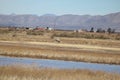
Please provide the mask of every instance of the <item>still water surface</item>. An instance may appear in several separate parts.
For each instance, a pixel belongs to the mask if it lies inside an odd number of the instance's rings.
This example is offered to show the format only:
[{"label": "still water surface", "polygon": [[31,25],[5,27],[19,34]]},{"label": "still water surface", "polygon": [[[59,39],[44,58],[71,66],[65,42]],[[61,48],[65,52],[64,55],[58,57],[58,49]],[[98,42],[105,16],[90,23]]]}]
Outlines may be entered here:
[{"label": "still water surface", "polygon": [[66,61],[58,60],[54,60],[44,59],[40,59],[26,58],[20,58],[10,57],[0,56],[0,65],[6,65],[19,64],[32,65],[36,65],[40,67],[56,68],[63,69],[83,69],[96,70],[100,70],[109,72],[113,72],[120,73],[120,65],[116,65],[102,64],[91,63],[81,62]]}]

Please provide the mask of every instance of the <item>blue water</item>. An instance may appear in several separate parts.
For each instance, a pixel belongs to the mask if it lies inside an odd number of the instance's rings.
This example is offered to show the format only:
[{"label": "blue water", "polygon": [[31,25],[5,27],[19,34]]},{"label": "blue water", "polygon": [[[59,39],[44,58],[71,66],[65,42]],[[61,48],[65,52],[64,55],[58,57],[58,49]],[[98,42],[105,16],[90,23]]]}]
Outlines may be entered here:
[{"label": "blue water", "polygon": [[79,62],[68,61],[56,60],[42,59],[25,58],[20,58],[10,57],[0,56],[0,65],[6,65],[19,64],[32,65],[36,65],[42,67],[54,68],[65,69],[84,69],[95,70],[99,70],[103,71],[110,72],[120,73],[120,65],[116,65],[102,64],[93,63]]}]

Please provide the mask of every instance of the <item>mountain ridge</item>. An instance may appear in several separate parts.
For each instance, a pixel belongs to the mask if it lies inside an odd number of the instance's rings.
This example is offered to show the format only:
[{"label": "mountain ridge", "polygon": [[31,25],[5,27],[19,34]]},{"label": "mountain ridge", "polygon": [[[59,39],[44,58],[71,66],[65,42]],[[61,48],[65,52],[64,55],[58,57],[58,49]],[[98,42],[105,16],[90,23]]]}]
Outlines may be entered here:
[{"label": "mountain ridge", "polygon": [[59,15],[59,16],[52,14],[46,14],[41,16],[29,14],[24,14],[18,15],[16,14],[12,15],[12,14],[10,15],[0,14],[0,26],[9,26],[24,27],[22,26],[27,27],[34,27],[38,26],[43,27],[49,27],[61,29],[89,29],[92,27],[94,27],[96,29],[101,28],[106,29],[110,27],[111,28],[113,28],[119,31],[120,31],[120,12],[116,12],[118,13],[112,13],[104,15],[81,15],[69,14]]}]

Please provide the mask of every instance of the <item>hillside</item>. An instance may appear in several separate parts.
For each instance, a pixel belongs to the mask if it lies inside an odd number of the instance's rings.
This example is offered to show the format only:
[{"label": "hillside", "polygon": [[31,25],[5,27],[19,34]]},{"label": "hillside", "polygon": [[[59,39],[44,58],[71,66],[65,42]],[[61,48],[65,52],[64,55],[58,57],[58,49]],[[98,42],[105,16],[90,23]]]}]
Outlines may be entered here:
[{"label": "hillside", "polygon": [[51,14],[41,15],[43,16],[31,15],[17,15],[13,14],[15,15],[10,14],[12,15],[7,15],[1,14],[0,17],[0,26],[17,26],[21,27],[25,26],[34,27],[38,26],[45,27],[47,26],[50,27],[62,29],[81,29],[79,28],[86,29],[90,29],[92,27],[96,28],[94,29],[100,28],[107,29],[108,27],[118,30],[116,31],[120,31],[120,12],[116,13],[113,13],[105,15],[97,15],[93,16],[89,15],[77,15],[67,14],[59,16]]}]

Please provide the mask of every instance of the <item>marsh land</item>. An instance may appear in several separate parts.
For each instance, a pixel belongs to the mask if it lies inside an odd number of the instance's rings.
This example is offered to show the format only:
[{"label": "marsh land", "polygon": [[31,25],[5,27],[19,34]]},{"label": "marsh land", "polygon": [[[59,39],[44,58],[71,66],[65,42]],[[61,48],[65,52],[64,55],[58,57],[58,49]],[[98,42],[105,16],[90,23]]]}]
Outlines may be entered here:
[{"label": "marsh land", "polygon": [[72,69],[73,70],[69,69],[57,69],[41,68],[35,67],[33,66],[31,67],[23,65],[21,65],[23,66],[19,65],[14,66],[16,65],[12,66],[0,66],[0,80],[120,80],[120,75],[115,73],[113,74],[100,71],[92,71],[88,70]]},{"label": "marsh land", "polygon": [[[0,30],[0,55],[6,56],[21,57],[26,57],[35,58],[42,59],[40,58],[47,59],[65,60],[68,61],[77,61],[93,63],[94,63],[115,64],[120,65],[120,34],[116,34],[110,33],[112,34],[104,33],[96,33],[84,32],[80,33],[72,31],[59,31],[57,30],[51,31],[27,30],[10,30],[4,29],[6,30]],[[1,79],[6,80],[19,77],[19,79],[25,80],[26,78],[29,79],[27,76],[28,76],[32,75],[31,78],[33,80],[32,77],[38,80],[38,76],[36,76],[33,74],[35,74],[39,73],[39,77],[41,74],[45,76],[44,79],[48,80],[49,78],[47,77],[51,77],[51,79],[56,79],[60,80],[60,77],[65,77],[64,79],[67,79],[65,76],[70,76],[67,78],[73,80],[74,80],[76,76],[76,79],[81,79],[80,74],[82,77],[83,73],[84,75],[83,79],[86,80],[94,80],[92,79],[99,80],[103,79],[106,80],[111,80],[109,79],[115,80],[119,80],[119,74],[111,74],[103,72],[98,72],[83,70],[66,70],[46,69],[48,73],[46,77],[45,74],[41,72],[46,72],[45,69],[36,70],[39,72],[37,72],[30,68],[30,70],[22,67],[22,68],[11,66],[1,66],[0,69],[2,76],[0,76]],[[13,68],[14,67],[15,68],[18,74],[14,74],[17,73],[13,71],[11,75],[11,72]],[[9,77],[10,78],[6,79],[7,76],[5,75],[9,75]],[[101,78],[96,76],[96,75],[101,76]],[[20,74],[22,73],[25,73],[25,75]],[[55,78],[54,74],[56,74],[56,76]],[[71,78],[70,75],[73,75]],[[57,76],[58,75],[60,75],[62,76]],[[7,72],[5,71],[8,70]],[[60,74],[65,74],[63,75]]]},{"label": "marsh land", "polygon": [[[86,32],[78,33],[71,31],[60,31],[56,30],[52,31],[44,30],[46,31],[32,30],[9,30],[5,29],[0,31],[0,55],[8,56],[23,57],[41,58],[52,59],[66,60],[77,61],[81,61],[97,63],[117,64],[120,64],[120,42],[119,37],[120,39],[120,34],[116,34],[100,33],[94,33]],[[98,39],[99,38],[101,39]]]}]

